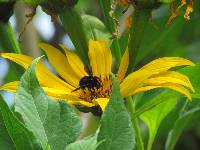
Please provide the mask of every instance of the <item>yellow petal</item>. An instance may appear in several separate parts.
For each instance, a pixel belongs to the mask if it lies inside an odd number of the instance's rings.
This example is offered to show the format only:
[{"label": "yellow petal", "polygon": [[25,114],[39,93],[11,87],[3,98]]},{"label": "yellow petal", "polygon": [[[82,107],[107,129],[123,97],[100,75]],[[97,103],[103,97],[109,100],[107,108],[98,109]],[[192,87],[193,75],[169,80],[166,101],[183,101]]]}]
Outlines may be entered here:
[{"label": "yellow petal", "polygon": [[152,74],[156,74],[167,71],[168,70],[173,67],[179,66],[190,65],[194,65],[194,63],[186,59],[178,57],[165,57],[161,58],[154,60],[141,68],[140,70],[147,70],[152,72]]},{"label": "yellow petal", "polygon": [[98,98],[93,100],[101,107],[102,111],[104,111],[109,101],[109,99],[107,98]]},{"label": "yellow petal", "polygon": [[144,84],[147,85],[158,85],[166,83],[172,83],[179,84],[185,86],[189,88],[194,92],[194,89],[189,80],[188,77],[180,73],[173,71],[168,71],[162,74],[159,74],[155,77],[149,78],[151,79],[147,79]]},{"label": "yellow petal", "polygon": [[152,89],[159,88],[167,88],[172,89],[179,92],[183,94],[190,100],[192,99],[191,96],[190,92],[185,88],[182,86],[177,84],[169,83],[165,83],[167,84],[163,84],[156,86],[147,86],[141,87],[136,90],[131,94],[134,95],[141,92],[148,91]]},{"label": "yellow petal", "polygon": [[119,69],[117,73],[117,78],[120,83],[122,83],[120,82],[124,79],[129,63],[129,52],[127,48],[122,58]]},{"label": "yellow petal", "polygon": [[72,67],[70,66],[68,61],[66,57],[56,48],[52,46],[47,44],[42,43],[38,46],[43,50],[44,50],[47,55],[49,61],[51,65],[52,65],[62,78],[64,78],[66,82],[75,87],[77,87],[79,86],[79,82],[80,78],[74,71]]},{"label": "yellow petal", "polygon": [[[63,81],[56,76],[47,69],[45,65],[41,62],[38,62],[38,63],[36,67],[36,74],[40,84],[43,86],[54,88],[58,88],[63,89],[67,91],[71,91],[75,89],[75,88],[68,84]],[[33,60],[34,59],[28,56],[19,54],[11,53],[0,53],[0,57],[1,56],[10,60],[14,62],[15,62],[20,65],[26,69],[27,69],[29,65],[30,65]]]},{"label": "yellow petal", "polygon": [[15,93],[16,92],[18,87],[19,81],[15,81],[7,83],[0,87],[0,90],[3,90],[13,92]]},{"label": "yellow petal", "polygon": [[143,85],[144,81],[152,75],[152,73],[148,71],[144,70],[141,70],[134,72],[128,75],[123,81],[120,85],[121,92],[124,98],[125,97],[131,96],[131,95],[135,90]]},{"label": "yellow petal", "polygon": [[61,46],[65,52],[66,55],[69,63],[71,67],[76,72],[80,79],[81,77],[82,79],[82,77],[87,75],[87,74],[84,69],[84,65],[80,58],[72,51],[68,49],[62,45]]},{"label": "yellow petal", "polygon": [[103,41],[96,41],[90,40],[89,43],[89,50],[88,55],[90,60],[90,64],[92,69],[93,75],[98,76],[109,76],[111,71],[112,63],[112,57],[111,52],[108,45]]}]

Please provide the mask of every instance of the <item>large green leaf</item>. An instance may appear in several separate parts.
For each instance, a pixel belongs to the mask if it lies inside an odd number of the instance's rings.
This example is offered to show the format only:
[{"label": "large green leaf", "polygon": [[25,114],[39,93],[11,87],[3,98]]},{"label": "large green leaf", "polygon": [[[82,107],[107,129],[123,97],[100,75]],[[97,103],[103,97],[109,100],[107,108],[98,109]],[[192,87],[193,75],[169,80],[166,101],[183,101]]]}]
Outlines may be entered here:
[{"label": "large green leaf", "polygon": [[39,59],[35,59],[26,72],[25,72],[20,81],[19,87],[15,99],[15,107],[17,112],[21,114],[25,124],[28,129],[31,130],[44,149],[48,143],[52,150],[60,150],[65,149],[68,144],[76,140],[79,135],[81,127],[81,123],[80,120],[73,110],[71,106],[63,102],[54,101],[45,94],[43,90],[40,86],[35,76],[35,66]]},{"label": "large green leaf", "polygon": [[[177,119],[173,128],[168,135],[165,147],[166,150],[173,150],[175,145],[176,144],[179,137],[184,129],[187,125],[192,123],[193,124],[198,122],[197,118],[195,119],[194,119],[197,115],[200,116],[200,108],[195,108],[187,112],[180,116],[178,120]],[[191,122],[192,120],[196,120],[195,122]]]},{"label": "large green leaf", "polygon": [[112,94],[109,102],[100,122],[100,128],[97,140],[98,139],[99,142],[103,141],[97,148],[97,150],[131,150],[134,148],[135,142],[135,135],[134,130],[132,126],[130,117],[124,105],[124,101],[120,92],[118,80],[114,79],[113,84]]},{"label": "large green leaf", "polygon": [[11,138],[10,138],[6,128],[3,121],[2,114],[0,114],[0,141],[1,149],[4,150],[14,150],[15,149],[12,141]]},{"label": "large green leaf", "polygon": [[110,44],[111,44],[111,38],[110,40],[111,35],[103,23],[96,17],[88,15],[84,15],[82,16],[84,29],[88,40],[90,39],[97,40],[103,40]]},{"label": "large green leaf", "polygon": [[90,136],[76,142],[69,145],[66,150],[95,150],[99,144],[101,142],[97,142],[97,134],[93,135],[95,136]]},{"label": "large green leaf", "polygon": [[148,111],[147,111],[141,115],[140,116],[140,117],[145,123],[148,126],[149,130],[149,136],[147,149],[150,150],[151,150],[152,145],[156,135],[158,129],[161,122],[174,107],[175,107],[176,103],[176,97],[172,98],[165,101],[156,106],[152,109]]},{"label": "large green leaf", "polygon": [[33,134],[25,128],[23,124],[16,118],[7,105],[0,95],[0,149],[3,150],[15,150],[13,149],[22,150],[32,150],[34,149],[34,145],[33,143],[34,141]]}]

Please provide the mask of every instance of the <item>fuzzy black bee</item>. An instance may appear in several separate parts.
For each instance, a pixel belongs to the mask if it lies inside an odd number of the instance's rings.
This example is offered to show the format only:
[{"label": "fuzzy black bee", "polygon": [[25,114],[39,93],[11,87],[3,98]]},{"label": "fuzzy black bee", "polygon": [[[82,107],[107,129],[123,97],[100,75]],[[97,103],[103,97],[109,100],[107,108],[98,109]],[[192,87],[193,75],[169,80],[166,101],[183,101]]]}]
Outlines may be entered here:
[{"label": "fuzzy black bee", "polygon": [[74,90],[73,92],[79,90],[79,89],[83,89],[88,88],[90,90],[94,89],[94,88],[98,89],[102,86],[101,83],[101,79],[99,77],[90,75],[89,76],[85,76],[82,78],[81,79],[79,82],[79,87]]},{"label": "fuzzy black bee", "polygon": [[[89,76],[85,76],[82,78],[81,79],[79,82],[79,87],[74,90],[73,92],[78,90],[83,89],[83,90],[87,88],[88,88],[88,89],[91,93],[95,94],[93,90],[93,89],[97,88],[95,89],[100,89],[98,88],[102,87],[101,79],[99,77],[90,75]],[[91,107],[79,106],[77,104],[76,108],[77,108],[81,111],[86,113],[90,112],[96,116],[101,116],[102,112],[101,108],[98,106]]]}]

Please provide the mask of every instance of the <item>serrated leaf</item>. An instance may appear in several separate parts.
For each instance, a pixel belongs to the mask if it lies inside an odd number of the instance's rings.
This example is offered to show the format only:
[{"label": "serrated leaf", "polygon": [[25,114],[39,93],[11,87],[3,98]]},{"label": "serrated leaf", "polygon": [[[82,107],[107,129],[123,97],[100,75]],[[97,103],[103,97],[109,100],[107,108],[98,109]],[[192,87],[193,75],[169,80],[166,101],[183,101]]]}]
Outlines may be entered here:
[{"label": "serrated leaf", "polygon": [[15,108],[17,112],[21,114],[25,124],[28,129],[33,132],[38,141],[42,146],[44,150],[48,143],[51,149],[52,150],[60,150],[65,149],[67,145],[75,141],[79,135],[81,128],[81,123],[79,117],[76,115],[71,106],[66,103],[62,102],[54,101],[45,94],[43,90],[40,86],[35,76],[35,67],[39,59],[35,59],[28,69],[21,78],[18,90],[16,94],[15,101]]},{"label": "serrated leaf", "polygon": [[145,112],[141,115],[140,116],[141,120],[148,126],[149,130],[149,135],[147,149],[150,150],[151,150],[152,145],[156,135],[158,129],[161,122],[174,107],[175,107],[176,103],[176,97],[168,99],[156,106],[150,110]]},{"label": "serrated leaf", "polygon": [[[200,109],[200,108],[195,108],[191,110],[180,116],[178,120],[176,120],[176,121],[173,128],[169,133],[167,139],[165,147],[166,150],[173,150],[178,139],[181,134],[186,126],[190,123],[197,123],[195,122],[191,122],[191,119],[192,121],[197,114],[199,117]],[[196,118],[195,120],[197,120]]]},{"label": "serrated leaf", "polygon": [[111,35],[103,23],[96,17],[88,15],[84,15],[82,16],[84,29],[88,40],[90,39],[97,40],[102,40],[106,41],[110,46],[111,42],[111,38],[110,40]]},{"label": "serrated leaf", "polygon": [[132,126],[130,117],[125,107],[124,102],[124,101],[120,92],[119,84],[117,80],[115,79],[114,78],[113,85],[112,94],[110,98],[110,100],[106,109],[102,116],[102,118],[100,122],[100,129],[98,135],[98,141],[103,141],[97,148],[97,150],[131,150],[134,148],[135,142],[135,135],[134,130]]},{"label": "serrated leaf", "polygon": [[87,137],[81,140],[76,142],[69,145],[66,150],[95,150],[99,144],[101,142],[97,142],[97,134],[95,134],[95,135]]},{"label": "serrated leaf", "polygon": [[13,149],[20,150],[33,150],[34,148],[34,141],[33,134],[25,128],[21,122],[16,118],[7,105],[0,95],[0,116],[0,129],[0,146],[1,150],[15,150]]}]

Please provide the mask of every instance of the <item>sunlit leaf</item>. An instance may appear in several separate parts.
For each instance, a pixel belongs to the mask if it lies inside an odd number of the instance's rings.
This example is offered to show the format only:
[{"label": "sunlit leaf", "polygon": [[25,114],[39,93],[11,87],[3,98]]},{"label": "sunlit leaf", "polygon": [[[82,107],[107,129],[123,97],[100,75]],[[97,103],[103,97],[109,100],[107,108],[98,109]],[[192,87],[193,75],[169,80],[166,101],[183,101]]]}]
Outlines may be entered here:
[{"label": "sunlit leaf", "polygon": [[85,138],[69,145],[66,150],[95,150],[99,144],[101,142],[97,142],[97,134],[94,135],[89,137],[87,137]]},{"label": "sunlit leaf", "polygon": [[176,103],[176,98],[177,97],[166,100],[150,110],[143,113],[140,117],[145,123],[148,127],[149,131],[149,135],[147,149],[150,150],[151,150],[152,145],[156,135],[158,129],[161,122],[174,107],[175,107]]},{"label": "sunlit leaf", "polygon": [[17,112],[21,114],[27,128],[32,131],[35,136],[45,150],[47,142],[52,150],[60,150],[65,149],[67,145],[75,141],[79,135],[81,127],[81,123],[80,120],[73,110],[71,106],[66,103],[62,102],[54,101],[46,95],[40,86],[35,76],[35,66],[39,59],[35,59],[28,69],[21,78],[19,87],[15,99],[15,107]]},{"label": "sunlit leaf", "polygon": [[112,92],[112,93],[108,106],[107,106],[105,111],[100,122],[100,128],[97,140],[102,142],[97,148],[97,150],[131,150],[134,148],[135,142],[135,135],[134,130],[132,126],[130,117],[125,107],[123,98],[122,97],[119,88],[119,84],[118,82],[115,78],[114,80]]},{"label": "sunlit leaf", "polygon": [[26,129],[22,123],[16,118],[9,108],[6,103],[2,98],[0,95],[0,149],[5,150],[16,150],[14,149],[21,150],[33,150],[34,148],[34,138],[32,133]]}]

